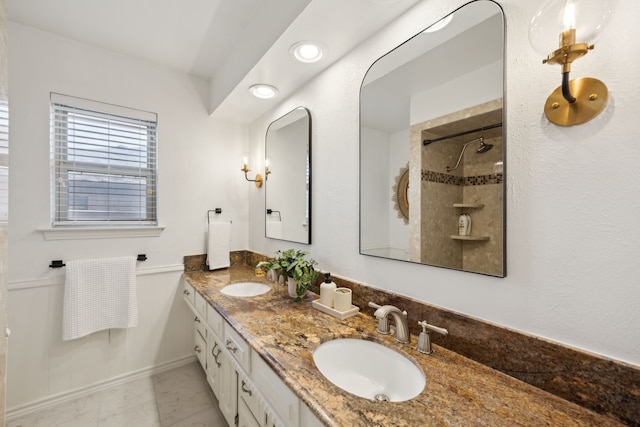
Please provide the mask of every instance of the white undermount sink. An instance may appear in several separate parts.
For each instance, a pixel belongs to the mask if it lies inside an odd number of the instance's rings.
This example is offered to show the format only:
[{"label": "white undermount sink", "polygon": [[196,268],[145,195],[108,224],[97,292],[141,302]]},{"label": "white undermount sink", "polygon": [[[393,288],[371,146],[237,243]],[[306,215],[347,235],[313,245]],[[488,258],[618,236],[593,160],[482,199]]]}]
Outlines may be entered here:
[{"label": "white undermount sink", "polygon": [[426,383],[426,379],[421,369],[405,356],[383,345],[362,339],[343,338],[328,341],[320,345],[313,353],[314,362],[321,373],[330,381],[337,386],[346,391],[361,397],[373,400],[398,402],[412,399],[422,392]]},{"label": "white undermount sink", "polygon": [[271,290],[270,286],[266,284],[258,282],[252,282],[249,281],[245,282],[239,282],[227,285],[221,289],[222,293],[229,296],[240,297],[251,297],[261,295]]}]

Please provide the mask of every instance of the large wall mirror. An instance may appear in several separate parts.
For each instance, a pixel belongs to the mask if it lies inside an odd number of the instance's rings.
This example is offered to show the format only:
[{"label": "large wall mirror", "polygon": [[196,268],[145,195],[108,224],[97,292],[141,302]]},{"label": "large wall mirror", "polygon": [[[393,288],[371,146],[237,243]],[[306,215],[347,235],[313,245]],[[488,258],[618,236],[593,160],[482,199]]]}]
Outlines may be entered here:
[{"label": "large wall mirror", "polygon": [[311,178],[311,118],[308,110],[303,107],[299,107],[269,124],[266,134],[265,150],[269,173],[266,176],[266,212],[265,221],[266,237],[307,244],[311,244],[311,208],[310,204]]},{"label": "large wall mirror", "polygon": [[504,20],[501,8],[493,1],[477,0],[463,6],[379,59],[369,69],[362,84],[360,98],[360,254],[375,256],[431,265],[501,277],[506,276],[504,162],[505,157],[503,100]]}]

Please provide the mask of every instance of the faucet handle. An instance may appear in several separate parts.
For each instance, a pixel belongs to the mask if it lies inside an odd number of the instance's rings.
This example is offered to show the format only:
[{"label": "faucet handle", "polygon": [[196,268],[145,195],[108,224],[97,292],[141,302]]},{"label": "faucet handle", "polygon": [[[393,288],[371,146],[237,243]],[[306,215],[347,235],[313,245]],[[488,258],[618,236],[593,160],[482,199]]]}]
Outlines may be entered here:
[{"label": "faucet handle", "polygon": [[377,309],[381,308],[381,306],[373,302],[369,302],[368,305],[369,307]]},{"label": "faucet handle", "polygon": [[418,324],[423,327],[423,332],[428,333],[427,329],[439,333],[443,335],[448,335],[448,330],[444,328],[439,327],[426,323],[426,321],[419,321]]},{"label": "faucet handle", "polygon": [[433,331],[439,333],[443,335],[448,335],[448,331],[447,329],[428,324],[426,321],[419,321],[418,324],[422,326],[423,330],[420,334],[418,340],[417,351],[422,353],[429,354],[433,353],[429,331]]}]

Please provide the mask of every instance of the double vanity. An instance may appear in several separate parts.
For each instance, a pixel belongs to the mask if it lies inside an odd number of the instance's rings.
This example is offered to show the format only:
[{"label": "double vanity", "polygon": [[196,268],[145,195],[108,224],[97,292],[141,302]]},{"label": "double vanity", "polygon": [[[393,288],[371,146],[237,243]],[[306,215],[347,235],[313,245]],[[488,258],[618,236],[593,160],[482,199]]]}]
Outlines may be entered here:
[{"label": "double vanity", "polygon": [[[213,272],[187,269],[184,275],[185,299],[194,313],[195,350],[229,425],[259,426],[466,426],[560,425],[564,426],[617,425],[614,421],[436,345],[431,355],[416,351],[417,337],[413,334],[409,344],[397,344],[395,334],[383,335],[376,332],[377,322],[372,309],[363,306],[356,316],[341,320],[314,309],[310,303],[319,297],[310,291],[301,303],[295,303],[285,287],[255,276],[253,268],[235,264],[231,268]],[[262,292],[266,289],[252,284],[226,287],[241,282],[262,282],[270,288],[264,293],[254,296],[237,296]],[[383,383],[385,389],[376,391],[374,381]],[[371,391],[365,386],[369,379],[372,383]],[[367,376],[379,375],[378,380]]]}]

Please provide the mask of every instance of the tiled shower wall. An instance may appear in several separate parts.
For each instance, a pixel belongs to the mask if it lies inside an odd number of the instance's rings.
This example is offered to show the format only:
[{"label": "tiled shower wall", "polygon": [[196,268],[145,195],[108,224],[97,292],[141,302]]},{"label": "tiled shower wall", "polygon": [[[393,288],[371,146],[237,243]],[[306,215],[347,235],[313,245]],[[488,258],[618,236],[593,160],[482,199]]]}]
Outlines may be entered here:
[{"label": "tiled shower wall", "polygon": [[[419,223],[420,240],[411,240],[411,259],[429,264],[499,276],[503,275],[503,197],[502,136],[489,137],[482,133],[439,141],[422,146],[423,137],[430,129],[450,123],[464,123],[469,117],[472,122],[480,115],[496,111],[501,115],[501,102],[494,101],[411,126],[412,144],[420,146],[421,157],[420,174],[420,206],[410,220]],[[472,236],[488,236],[489,240],[471,241],[454,240],[450,236],[458,234],[458,218],[461,213],[468,213],[472,219]],[[458,168],[447,172],[447,166],[454,167],[465,144],[481,136],[486,136],[485,143],[493,145],[492,149],[483,153],[476,153],[481,142],[473,142],[467,146]],[[455,208],[453,203],[475,203],[484,205],[479,208]],[[478,124],[471,123],[466,129],[475,128]]]}]

